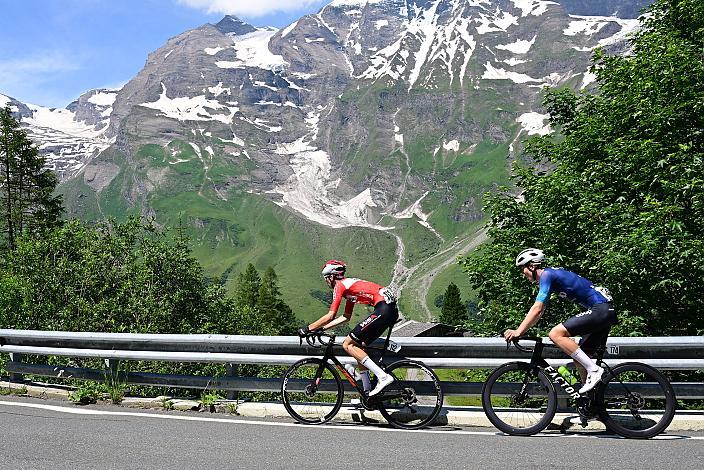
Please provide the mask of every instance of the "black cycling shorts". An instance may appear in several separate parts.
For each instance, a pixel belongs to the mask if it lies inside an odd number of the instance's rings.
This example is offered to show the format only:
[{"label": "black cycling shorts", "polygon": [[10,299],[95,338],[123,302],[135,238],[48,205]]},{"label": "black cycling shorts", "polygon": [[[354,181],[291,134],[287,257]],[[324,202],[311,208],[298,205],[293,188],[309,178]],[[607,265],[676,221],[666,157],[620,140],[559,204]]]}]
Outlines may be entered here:
[{"label": "black cycling shorts", "polygon": [[586,354],[594,354],[596,350],[605,345],[611,328],[618,320],[613,304],[609,303],[594,304],[591,309],[569,318],[563,324],[571,336],[582,336],[579,344]]},{"label": "black cycling shorts", "polygon": [[373,313],[355,327],[349,335],[354,341],[362,346],[368,345],[380,336],[385,330],[393,325],[398,320],[399,314],[396,303],[388,304],[384,301],[380,301],[376,305]]}]

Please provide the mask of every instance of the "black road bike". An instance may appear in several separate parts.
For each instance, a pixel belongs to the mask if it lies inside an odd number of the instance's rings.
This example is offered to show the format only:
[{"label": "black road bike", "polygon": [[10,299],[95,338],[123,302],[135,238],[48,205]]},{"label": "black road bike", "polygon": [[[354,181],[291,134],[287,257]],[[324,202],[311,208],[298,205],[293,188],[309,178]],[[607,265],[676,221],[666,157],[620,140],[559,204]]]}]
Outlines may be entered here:
[{"label": "black road bike", "polygon": [[329,421],[337,414],[342,405],[345,392],[340,374],[348,381],[354,391],[359,393],[361,405],[366,410],[378,410],[387,421],[395,427],[405,429],[416,429],[432,424],[441,411],[443,400],[443,394],[440,382],[434,371],[419,361],[404,359],[386,365],[383,360],[384,351],[398,347],[390,341],[391,329],[390,329],[383,347],[367,346],[365,350],[381,350],[381,356],[377,362],[386,373],[393,375],[395,380],[376,396],[368,397],[361,386],[336,357],[333,350],[336,336],[318,332],[312,332],[305,338],[310,347],[325,348],[323,357],[312,357],[299,360],[288,369],[283,377],[281,388],[283,404],[292,418],[303,424],[321,424]]},{"label": "black road bike", "polygon": [[[673,388],[667,379],[656,368],[637,362],[629,362],[610,367],[603,361],[605,345],[597,351],[595,362],[606,370],[601,381],[595,388],[583,395],[579,394],[580,384],[571,384],[542,357],[544,347],[558,347],[552,344],[543,344],[542,338],[523,336],[512,342],[522,352],[532,353],[531,362],[510,362],[499,367],[491,374],[483,386],[482,395],[483,408],[490,422],[504,433],[515,435],[532,435],[545,429],[551,422],[556,412],[558,395],[555,383],[564,395],[575,402],[582,426],[586,426],[588,420],[598,418],[611,431],[627,438],[651,438],[664,431],[670,424],[675,413],[676,399]],[[533,348],[521,346],[519,340],[536,342]]]}]

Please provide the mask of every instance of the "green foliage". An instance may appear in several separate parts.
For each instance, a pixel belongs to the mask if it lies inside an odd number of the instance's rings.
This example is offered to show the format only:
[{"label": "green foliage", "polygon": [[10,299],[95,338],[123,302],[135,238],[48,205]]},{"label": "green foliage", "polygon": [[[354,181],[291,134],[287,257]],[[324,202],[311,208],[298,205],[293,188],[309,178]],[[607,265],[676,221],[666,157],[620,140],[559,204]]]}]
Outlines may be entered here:
[{"label": "green foliage", "polygon": [[[174,235],[157,229],[153,224],[132,218],[123,223],[107,221],[93,227],[74,220],[46,234],[42,240],[26,237],[18,239],[16,250],[0,261],[0,328],[78,331],[153,333],[193,333],[275,335],[292,333],[298,323],[281,297],[274,269],[268,269],[262,279],[254,269],[247,271],[257,283],[246,284],[254,288],[254,304],[241,304],[227,296],[223,287],[205,277],[202,268],[192,255],[186,238],[179,232]],[[165,373],[221,376],[226,372],[223,365],[136,363],[130,369]],[[124,374],[117,370],[114,375],[106,372],[106,391],[115,402],[121,400],[125,393]],[[97,367],[88,360],[79,360],[77,366]],[[67,359],[59,358],[53,361],[62,366]],[[77,397],[84,399],[81,391]]]},{"label": "green foliage", "polygon": [[77,404],[84,405],[96,403],[101,398],[104,386],[102,384],[95,382],[82,382],[73,392],[69,393],[69,399]]},{"label": "green foliage", "polygon": [[18,387],[12,387],[8,386],[7,388],[0,388],[0,396],[15,395],[26,395],[27,393],[27,388],[26,386]]},{"label": "green foliage", "polygon": [[0,323],[3,327],[52,330],[159,333],[236,332],[224,330],[233,327],[231,318],[236,310],[234,303],[225,297],[221,287],[210,283],[203,276],[202,268],[191,255],[186,240],[181,238],[172,243],[165,233],[159,231],[152,225],[133,218],[122,224],[107,221],[91,227],[74,220],[47,234],[43,239],[25,238],[18,240],[16,250],[1,261],[0,282]]},{"label": "green foliage", "polygon": [[[611,290],[621,319],[620,334],[702,334],[704,320],[700,312],[704,294],[704,95],[704,6],[699,0],[660,0],[653,5],[642,29],[631,39],[633,55],[611,57],[597,51],[592,67],[599,84],[599,94],[576,94],[568,90],[549,90],[545,102],[553,125],[560,127],[562,134],[531,139],[528,144],[524,161],[533,161],[529,168],[514,166],[515,182],[523,191],[521,201],[508,188],[487,197],[485,209],[492,215],[488,225],[491,243],[475,255],[461,261],[478,294],[484,320],[469,325],[473,330],[492,335],[519,324],[535,294],[512,264],[518,250],[532,245],[544,249],[550,256],[549,263],[570,269]],[[566,302],[556,302],[541,322],[542,332],[576,311]]]},{"label": "green foliage", "polygon": [[112,403],[116,404],[120,404],[124,398],[127,388],[126,376],[127,372],[117,367],[113,369],[104,370],[104,388]]},{"label": "green foliage", "polygon": [[467,310],[461,299],[459,288],[454,283],[450,283],[448,286],[443,298],[443,302],[439,321],[445,324],[455,326],[464,324],[467,319]]},{"label": "green foliage", "polygon": [[253,264],[249,263],[244,272],[239,274],[237,278],[237,282],[234,294],[235,299],[239,305],[246,306],[253,308],[257,306],[258,300],[259,290],[261,283],[261,279],[259,274]]},{"label": "green foliage", "polygon": [[58,181],[53,172],[45,168],[46,159],[40,156],[38,150],[28,138],[25,132],[20,129],[19,122],[12,117],[9,104],[4,108],[0,108],[0,197],[2,210],[0,212],[0,226],[2,230],[0,245],[10,250],[15,248],[16,239],[23,234],[36,236],[46,229],[59,225],[61,213],[63,212],[61,196],[53,195]]},{"label": "green foliage", "polygon": [[216,401],[221,399],[224,397],[219,394],[215,392],[208,392],[204,391],[201,395],[201,402],[204,406],[208,406],[214,405]]}]

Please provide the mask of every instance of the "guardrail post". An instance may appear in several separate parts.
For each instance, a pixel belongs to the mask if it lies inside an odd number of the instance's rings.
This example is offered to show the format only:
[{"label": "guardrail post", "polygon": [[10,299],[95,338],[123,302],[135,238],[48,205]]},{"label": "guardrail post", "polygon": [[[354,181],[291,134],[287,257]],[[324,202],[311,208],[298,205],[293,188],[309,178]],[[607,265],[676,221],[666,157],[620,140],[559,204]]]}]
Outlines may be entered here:
[{"label": "guardrail post", "polygon": [[[19,373],[10,373],[10,382],[17,383],[21,383],[24,381],[23,374]],[[10,352],[9,354],[11,362],[21,363],[23,358],[23,354]]]},{"label": "guardrail post", "polygon": [[[228,363],[226,366],[226,375],[229,377],[236,377],[238,373],[238,364]],[[227,390],[227,400],[238,400],[239,392],[234,390]]]}]

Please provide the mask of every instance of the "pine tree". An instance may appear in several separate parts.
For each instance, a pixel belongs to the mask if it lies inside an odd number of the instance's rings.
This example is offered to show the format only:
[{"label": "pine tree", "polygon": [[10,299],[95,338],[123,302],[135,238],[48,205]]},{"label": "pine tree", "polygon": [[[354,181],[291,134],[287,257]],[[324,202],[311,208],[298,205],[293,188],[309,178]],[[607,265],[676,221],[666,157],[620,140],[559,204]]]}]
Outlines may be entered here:
[{"label": "pine tree", "polygon": [[290,307],[283,301],[278,285],[278,278],[273,268],[269,266],[262,277],[258,293],[257,308],[262,315],[269,323],[273,329],[281,334],[292,334],[296,329],[296,320]]},{"label": "pine tree", "polygon": [[234,296],[238,306],[243,307],[247,306],[249,307],[256,308],[258,299],[261,282],[260,276],[253,264],[249,263],[244,272],[238,275]]},{"label": "pine tree", "polygon": [[454,283],[450,283],[445,293],[443,301],[443,305],[439,319],[441,323],[454,326],[463,324],[467,319],[467,310],[461,299],[460,291]]},{"label": "pine tree", "polygon": [[37,149],[20,128],[19,123],[12,117],[9,105],[0,111],[0,197],[2,201],[2,223],[4,235],[4,243],[10,250],[14,250],[17,238],[24,234],[35,236],[41,234],[45,229],[58,226],[63,209],[61,196],[53,195],[58,181],[53,172],[45,168],[46,160],[40,156]]}]

